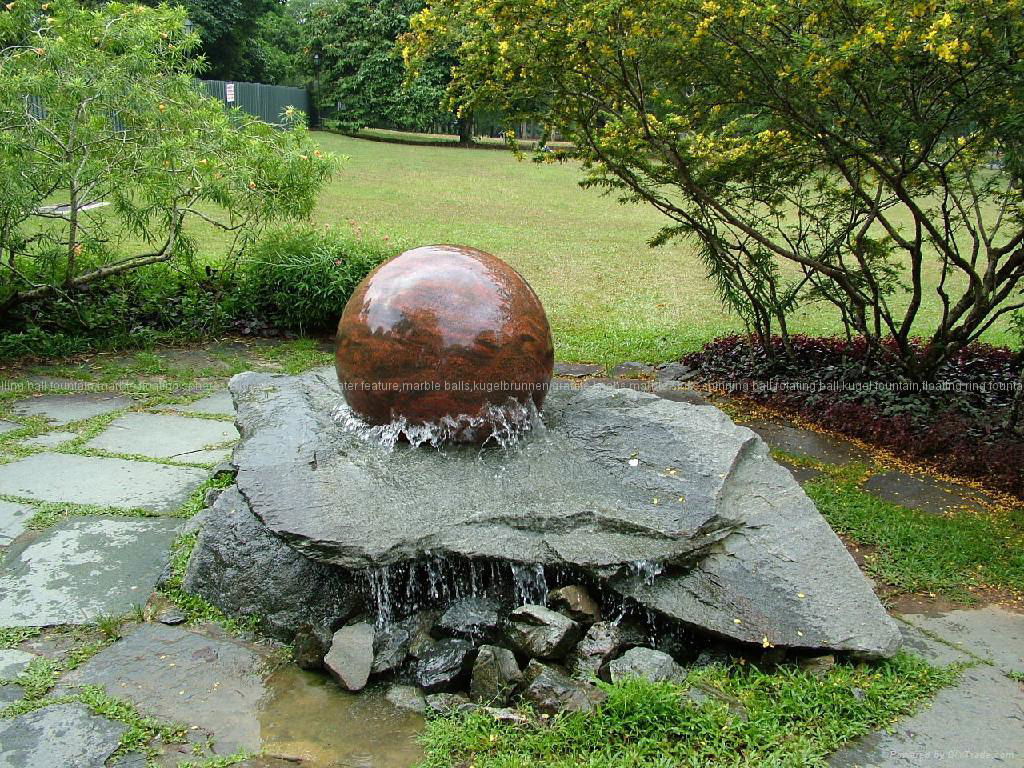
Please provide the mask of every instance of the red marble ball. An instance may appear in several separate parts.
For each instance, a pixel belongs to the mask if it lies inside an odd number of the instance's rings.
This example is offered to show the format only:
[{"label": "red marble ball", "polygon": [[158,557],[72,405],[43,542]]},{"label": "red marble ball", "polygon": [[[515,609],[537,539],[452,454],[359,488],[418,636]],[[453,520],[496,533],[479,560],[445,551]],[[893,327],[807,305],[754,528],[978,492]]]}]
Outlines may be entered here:
[{"label": "red marble ball", "polygon": [[479,416],[489,405],[503,406],[512,398],[524,405],[530,397],[540,410],[553,374],[553,344],[549,324],[539,298],[521,275],[497,257],[470,247],[434,244],[405,252],[380,265],[355,289],[342,314],[337,335],[336,370],[345,398],[353,410],[370,424],[383,425],[402,417],[412,424],[436,423],[444,417]]}]

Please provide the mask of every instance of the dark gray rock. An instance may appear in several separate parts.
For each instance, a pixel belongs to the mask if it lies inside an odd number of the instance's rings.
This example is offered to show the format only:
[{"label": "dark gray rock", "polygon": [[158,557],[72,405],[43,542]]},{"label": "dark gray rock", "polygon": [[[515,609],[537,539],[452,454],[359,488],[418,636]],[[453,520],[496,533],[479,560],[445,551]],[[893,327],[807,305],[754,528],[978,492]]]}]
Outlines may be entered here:
[{"label": "dark gray rock", "polygon": [[563,613],[575,621],[590,624],[600,620],[600,608],[590,595],[586,588],[580,585],[571,585],[551,591],[548,596],[549,606],[555,610]]},{"label": "dark gray rock", "polygon": [[426,707],[428,711],[442,716],[446,716],[461,712],[467,712],[475,710],[478,707],[468,699],[464,694],[444,693],[438,693],[425,696]]},{"label": "dark gray rock", "polygon": [[343,627],[334,634],[331,647],[324,659],[324,665],[345,690],[358,691],[364,688],[371,672],[374,658],[374,627],[366,622]]},{"label": "dark gray rock", "polygon": [[171,606],[162,610],[156,617],[157,621],[168,626],[175,626],[183,624],[187,621],[187,617],[185,613],[175,606]]},{"label": "dark gray rock", "polygon": [[307,623],[296,632],[292,643],[294,660],[300,668],[308,670],[322,670],[324,658],[330,649],[333,638],[332,634],[323,629]]},{"label": "dark gray rock", "polygon": [[522,700],[528,703],[538,712],[544,714],[556,714],[566,712],[589,712],[606,697],[600,690],[578,680],[573,679],[553,668],[531,659],[524,673],[526,685],[522,693]]},{"label": "dark gray rock", "polygon": [[698,372],[690,366],[679,362],[671,362],[658,365],[655,370],[655,375],[658,381],[690,381],[698,376]]},{"label": "dark gray rock", "polygon": [[440,617],[434,629],[436,633],[443,636],[460,637],[477,641],[485,640],[493,641],[499,638],[501,633],[501,620],[497,603],[485,598],[470,597],[455,601]]},{"label": "dark gray rock", "polygon": [[800,660],[799,664],[800,668],[815,677],[822,678],[826,676],[835,667],[836,661],[835,656],[831,654],[805,658]]},{"label": "dark gray rock", "polygon": [[526,438],[515,451],[481,451],[471,446],[448,446],[441,450],[387,449],[349,424],[333,371],[315,371],[296,377],[246,373],[231,380],[243,440],[235,451],[239,487],[257,517],[274,533],[310,558],[350,569],[375,568],[424,558],[449,556],[579,568],[610,588],[671,619],[745,643],[849,651],[866,656],[890,656],[899,648],[900,636],[855,563],[790,473],[770,459],[765,443],[714,408],[670,402],[647,393],[599,386],[552,390],[546,403],[544,439]]},{"label": "dark gray rock", "polygon": [[420,714],[425,713],[427,706],[426,700],[422,691],[418,688],[414,686],[404,685],[392,685],[387,691],[385,695],[386,700],[393,706],[398,709],[415,712]]},{"label": "dark gray rock", "polygon": [[48,706],[10,719],[0,720],[0,765],[4,768],[55,768],[67,766],[78,768],[103,768],[111,754],[118,748],[121,736],[129,728],[125,724],[92,714],[84,705],[75,703]]},{"label": "dark gray rock", "polygon": [[529,717],[513,708],[482,707],[483,711],[492,717],[496,722],[517,725],[525,725],[531,722]]},{"label": "dark gray rock", "polygon": [[668,654],[648,648],[637,647],[629,650],[619,658],[615,659],[608,664],[609,675],[611,682],[615,683],[630,678],[641,678],[654,682],[680,682],[685,676],[685,670]]},{"label": "dark gray rock", "polygon": [[61,695],[75,686],[96,685],[105,688],[110,694],[133,702],[141,713],[166,721],[197,725],[212,732],[215,750],[223,756],[242,750],[257,751],[261,746],[260,705],[267,693],[266,678],[272,665],[267,649],[232,638],[214,624],[195,631],[153,623],[140,624],[130,633],[63,677],[56,694]]},{"label": "dark gray rock", "polygon": [[610,622],[598,622],[589,627],[583,638],[569,656],[566,665],[574,677],[585,680],[598,676],[603,666],[621,652],[626,647],[626,639],[622,628]]},{"label": "dark gray rock", "polygon": [[355,580],[345,571],[310,560],[287,545],[267,530],[252,513],[236,486],[231,486],[218,498],[210,514],[206,516],[183,581],[184,588],[203,597],[230,615],[258,617],[263,630],[284,641],[291,641],[297,629],[305,625],[328,626],[334,618],[343,620],[352,614],[360,599]]},{"label": "dark gray rock", "polygon": [[470,689],[470,697],[474,702],[496,705],[504,705],[513,691],[522,679],[521,671],[513,653],[505,648],[489,645],[484,645],[479,648],[473,668]]},{"label": "dark gray rock", "polygon": [[416,665],[415,676],[416,682],[421,688],[430,693],[454,690],[463,686],[468,676],[474,660],[475,650],[470,642],[459,639],[445,639],[440,641],[420,656]]},{"label": "dark gray rock", "polygon": [[580,637],[581,630],[578,624],[565,616],[542,606],[527,605],[516,609],[510,614],[507,632],[509,639],[518,651],[532,658],[555,660],[565,657]]},{"label": "dark gray rock", "polygon": [[378,674],[392,671],[398,669],[407,659],[412,641],[412,635],[406,627],[399,625],[391,625],[377,632],[374,641],[374,659],[371,672]]}]

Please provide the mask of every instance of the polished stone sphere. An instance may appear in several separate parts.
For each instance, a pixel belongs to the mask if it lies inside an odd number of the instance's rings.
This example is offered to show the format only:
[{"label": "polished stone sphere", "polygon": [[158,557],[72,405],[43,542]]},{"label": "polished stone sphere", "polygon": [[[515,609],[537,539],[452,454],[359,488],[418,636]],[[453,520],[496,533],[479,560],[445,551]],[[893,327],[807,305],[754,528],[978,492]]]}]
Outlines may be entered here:
[{"label": "polished stone sphere", "polygon": [[[404,418],[409,424],[434,424],[445,418],[476,417],[495,411],[491,406],[526,404],[529,399],[540,410],[553,373],[553,342],[545,312],[535,292],[515,270],[493,255],[463,246],[435,245],[407,251],[381,265],[358,286],[348,302],[339,323],[336,359],[337,376],[349,406],[367,422],[378,426]],[[474,431],[475,440],[487,434],[487,429]]]}]

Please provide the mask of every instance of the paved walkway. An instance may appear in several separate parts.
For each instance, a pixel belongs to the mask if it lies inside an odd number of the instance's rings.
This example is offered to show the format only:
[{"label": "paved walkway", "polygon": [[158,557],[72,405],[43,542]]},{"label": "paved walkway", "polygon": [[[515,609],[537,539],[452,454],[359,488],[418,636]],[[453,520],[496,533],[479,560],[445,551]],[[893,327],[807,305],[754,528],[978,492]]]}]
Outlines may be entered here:
[{"label": "paved walkway", "polygon": [[[93,392],[49,391],[0,405],[0,640],[0,710],[0,766],[141,766],[145,756],[122,747],[129,725],[86,707],[82,686],[96,686],[164,724],[184,724],[178,738],[151,742],[159,766],[263,750],[265,756],[238,763],[253,767],[346,765],[404,766],[419,758],[411,738],[423,722],[416,716],[397,712],[373,695],[348,696],[321,678],[281,663],[270,647],[234,638],[215,624],[181,626],[185,616],[153,592],[167,571],[176,540],[189,526],[181,510],[196,510],[210,478],[237,438],[222,369],[204,379],[219,386],[189,399]],[[972,664],[957,686],[942,692],[930,708],[844,749],[832,758],[832,766],[1024,766],[1024,615],[995,607],[903,614],[908,647],[936,663]],[[937,512],[979,502],[974,491],[886,471],[868,480],[868,491]],[[780,422],[751,423],[775,449],[838,465],[865,458],[855,447]],[[59,673],[45,707],[25,704],[44,669]],[[101,634],[126,617],[115,643]],[[584,378],[600,371],[579,366],[565,373]],[[647,367],[620,370],[622,376],[651,375]],[[698,394],[674,391],[669,398],[701,401]],[[43,376],[36,383],[52,389],[63,381]],[[193,363],[199,352],[179,354]]]}]

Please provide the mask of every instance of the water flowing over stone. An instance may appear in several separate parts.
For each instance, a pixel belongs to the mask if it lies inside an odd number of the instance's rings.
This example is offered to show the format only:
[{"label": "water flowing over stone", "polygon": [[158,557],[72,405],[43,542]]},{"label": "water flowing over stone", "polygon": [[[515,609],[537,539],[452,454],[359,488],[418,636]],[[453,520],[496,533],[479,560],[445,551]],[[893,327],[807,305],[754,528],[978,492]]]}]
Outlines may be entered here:
[{"label": "water flowing over stone", "polygon": [[443,606],[460,597],[491,594],[498,580],[516,592],[515,604],[544,603],[552,576],[559,574],[635,604],[656,616],[723,637],[751,644],[850,651],[869,656],[891,656],[899,647],[899,633],[848,553],[788,471],[772,461],[762,440],[715,408],[668,401],[641,392],[599,386],[550,392],[545,409],[545,426],[510,447],[380,445],[357,434],[333,418],[342,398],[332,371],[315,371],[295,377],[252,373],[237,375],[231,382],[242,440],[235,453],[240,497],[267,532],[309,561],[359,575],[376,616],[414,610],[417,604]]}]

